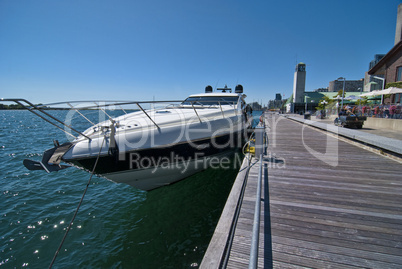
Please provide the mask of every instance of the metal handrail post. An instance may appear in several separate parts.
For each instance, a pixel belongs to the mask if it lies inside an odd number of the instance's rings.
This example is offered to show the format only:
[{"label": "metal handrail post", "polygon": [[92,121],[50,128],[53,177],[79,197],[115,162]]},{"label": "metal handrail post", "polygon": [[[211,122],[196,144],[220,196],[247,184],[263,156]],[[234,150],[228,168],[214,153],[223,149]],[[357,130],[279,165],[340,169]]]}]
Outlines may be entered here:
[{"label": "metal handrail post", "polygon": [[[24,99],[3,99],[2,97],[1,101],[12,101],[20,105],[32,113],[38,116],[49,123],[61,130],[67,134],[75,138],[77,138],[75,136],[67,132],[53,122],[36,112],[35,113],[34,109],[42,113],[52,119],[58,122],[64,126],[77,133],[81,135],[91,141],[91,138],[78,131],[70,126],[67,125],[63,122],[44,111],[40,108],[28,101]],[[28,104],[28,105],[32,107],[30,108],[20,102],[24,102]]]},{"label": "metal handrail post", "polygon": [[73,107],[70,103],[67,103],[68,105],[78,113],[85,119],[89,122],[94,126],[95,124],[91,121],[77,109]]},{"label": "metal handrail post", "polygon": [[158,129],[160,129],[160,128],[155,122],[149,115],[139,104],[140,103],[136,103],[136,104],[145,115],[151,120]]},{"label": "metal handrail post", "polygon": [[263,153],[264,143],[264,138],[265,128],[262,126],[258,126],[256,127],[255,128],[255,158],[258,160]]},{"label": "metal handrail post", "polygon": [[201,124],[202,122],[202,121],[197,112],[195,106],[194,108],[194,104],[193,103],[195,102],[191,102],[191,105],[200,122]]},{"label": "metal handrail post", "polygon": [[107,113],[105,109],[103,109],[100,105],[95,102],[94,101],[95,105],[97,105],[100,110],[108,117],[110,121],[114,122],[113,118]]},{"label": "metal handrail post", "polygon": [[76,137],[59,126],[57,125],[53,122],[36,112],[35,111],[28,108],[22,104],[18,101],[15,101],[16,103],[21,105],[30,112],[34,114],[40,118],[44,120],[54,126],[62,131],[68,135],[69,135],[75,139],[77,139],[77,137]]},{"label": "metal handrail post", "polygon": [[222,102],[218,101],[222,115],[223,118],[225,118],[224,113],[222,108],[221,103]]}]

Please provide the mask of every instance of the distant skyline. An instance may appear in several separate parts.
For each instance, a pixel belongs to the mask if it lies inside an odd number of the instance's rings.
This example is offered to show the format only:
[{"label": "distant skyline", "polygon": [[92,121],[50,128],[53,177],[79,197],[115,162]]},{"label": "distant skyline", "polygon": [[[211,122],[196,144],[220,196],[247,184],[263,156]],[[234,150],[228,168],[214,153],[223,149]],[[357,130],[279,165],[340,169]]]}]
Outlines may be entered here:
[{"label": "distant skyline", "polygon": [[397,10],[400,0],[388,0],[380,2],[372,0],[324,1],[315,0],[295,1],[246,1],[234,0],[212,1],[157,0],[153,1],[133,1],[123,0],[113,1],[97,0],[43,1],[2,0],[0,4],[0,98],[25,98],[35,103],[47,103],[59,101],[99,99],[106,100],[164,100],[184,99],[187,95],[204,91],[205,86],[222,87],[226,84],[233,89],[237,83],[243,85],[248,102],[258,101],[267,104],[278,92],[286,98],[292,94],[294,68],[299,61],[307,64],[306,91],[328,87],[329,82],[343,76],[348,80],[357,80],[363,78],[375,54],[385,54],[393,47],[394,41]]}]

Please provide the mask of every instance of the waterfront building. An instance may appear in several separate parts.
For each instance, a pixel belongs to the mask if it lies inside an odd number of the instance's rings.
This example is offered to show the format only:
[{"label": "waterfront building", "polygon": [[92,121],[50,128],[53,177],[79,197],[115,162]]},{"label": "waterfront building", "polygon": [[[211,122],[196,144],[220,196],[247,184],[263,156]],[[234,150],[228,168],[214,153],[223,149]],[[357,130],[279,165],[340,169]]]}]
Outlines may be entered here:
[{"label": "waterfront building", "polygon": [[[363,78],[359,80],[346,80],[345,83],[345,92],[359,92],[363,89],[364,85],[364,80]],[[328,92],[338,92],[338,91],[343,89],[343,85],[344,81],[343,79],[336,79],[338,80],[330,81],[329,83]]]},{"label": "waterfront building", "polygon": [[[376,88],[382,89],[382,86],[388,84],[386,83],[401,82],[402,84],[402,41],[398,41],[400,42],[394,46],[375,66],[368,71],[368,75],[371,76],[370,81],[376,80],[377,86],[379,85],[381,86]],[[391,97],[390,103],[397,103],[401,101],[401,94],[396,94]],[[377,82],[379,79],[374,78],[374,76],[384,78]]]},{"label": "waterfront building", "polygon": [[319,88],[312,91],[316,92],[328,92],[328,87],[326,88]]},{"label": "waterfront building", "polygon": [[396,82],[402,81],[402,41],[401,41],[393,47],[375,66],[368,71],[368,75],[381,77],[385,79],[385,83]]},{"label": "waterfront building", "polygon": [[[390,83],[399,82],[402,84],[402,3],[398,7],[396,29],[394,47],[387,53],[367,72],[366,85],[376,85],[374,86],[376,90],[385,88],[386,84]],[[391,103],[397,103],[401,101],[401,94],[394,94],[391,98]],[[370,86],[370,90],[374,90],[372,86]],[[375,83],[368,83],[370,82],[377,82]]]}]

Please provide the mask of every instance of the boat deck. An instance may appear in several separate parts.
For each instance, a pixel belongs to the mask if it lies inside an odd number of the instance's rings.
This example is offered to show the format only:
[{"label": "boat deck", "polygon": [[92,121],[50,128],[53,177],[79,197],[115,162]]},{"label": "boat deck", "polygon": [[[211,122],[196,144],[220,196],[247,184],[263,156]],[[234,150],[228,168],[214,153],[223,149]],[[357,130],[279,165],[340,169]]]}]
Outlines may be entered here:
[{"label": "boat deck", "polygon": [[[261,204],[261,214],[258,267],[265,268],[402,268],[402,163],[337,139],[324,132],[281,117],[271,115],[266,121],[271,128],[267,130],[270,141],[269,151],[264,163],[266,167]],[[229,223],[235,223],[233,241],[228,246],[227,268],[247,268],[249,263],[257,181],[259,167],[257,163],[250,168],[237,222],[224,211],[200,268],[221,268],[223,263],[220,254],[225,245],[214,239],[218,233],[221,238],[225,231],[221,223],[225,223],[226,231]]]}]

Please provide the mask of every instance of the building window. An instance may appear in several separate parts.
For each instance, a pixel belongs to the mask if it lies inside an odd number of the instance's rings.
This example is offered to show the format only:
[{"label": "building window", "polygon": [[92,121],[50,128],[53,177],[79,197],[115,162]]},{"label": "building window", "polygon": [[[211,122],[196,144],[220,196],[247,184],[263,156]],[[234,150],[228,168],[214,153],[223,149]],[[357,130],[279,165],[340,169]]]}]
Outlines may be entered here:
[{"label": "building window", "polygon": [[402,66],[400,67],[398,67],[397,70],[397,81],[402,81]]}]

